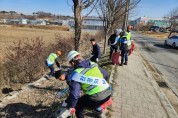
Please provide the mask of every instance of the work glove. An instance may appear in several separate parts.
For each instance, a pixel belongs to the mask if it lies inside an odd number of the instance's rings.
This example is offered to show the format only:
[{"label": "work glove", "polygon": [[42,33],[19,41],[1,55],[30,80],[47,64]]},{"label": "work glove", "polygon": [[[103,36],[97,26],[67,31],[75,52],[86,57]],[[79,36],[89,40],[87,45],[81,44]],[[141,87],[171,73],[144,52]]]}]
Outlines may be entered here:
[{"label": "work glove", "polygon": [[76,111],[75,108],[70,108],[70,113],[71,115],[75,114]]}]

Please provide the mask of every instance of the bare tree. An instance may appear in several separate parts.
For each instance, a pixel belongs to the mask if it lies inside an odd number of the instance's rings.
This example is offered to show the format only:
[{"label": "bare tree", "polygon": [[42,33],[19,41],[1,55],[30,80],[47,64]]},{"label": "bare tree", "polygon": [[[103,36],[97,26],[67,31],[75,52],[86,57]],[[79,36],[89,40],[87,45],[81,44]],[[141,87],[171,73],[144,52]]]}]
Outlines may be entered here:
[{"label": "bare tree", "polygon": [[[75,43],[75,50],[79,51],[79,42],[81,38],[82,26],[82,20],[83,22],[82,14],[82,10],[86,9],[97,3],[98,0],[73,0],[74,7],[73,8],[74,12],[75,28],[75,39],[74,37]],[[91,13],[91,12],[93,9],[94,8],[89,8],[91,9],[89,13]],[[87,15],[89,15],[88,13]]]},{"label": "bare tree", "polygon": [[99,0],[98,4],[98,8],[96,10],[100,18],[101,20],[102,18],[105,35],[104,48],[104,53],[106,53],[106,44],[107,36],[112,29],[114,29],[118,27],[118,26],[124,22],[123,17],[124,19],[124,15],[128,20],[128,16],[125,16],[125,14],[129,14],[127,13],[138,5],[137,4],[142,0]]},{"label": "bare tree", "polygon": [[173,32],[174,33],[177,29],[178,31],[177,27],[178,29],[178,8],[176,8],[171,11],[170,12],[165,18],[166,21],[167,19],[169,23],[167,24],[169,24],[170,32],[169,36],[167,37],[169,38]]},{"label": "bare tree", "polygon": [[128,21],[129,11],[130,0],[126,0],[126,4],[125,9],[124,19],[122,29],[125,30],[127,25],[128,25]]}]

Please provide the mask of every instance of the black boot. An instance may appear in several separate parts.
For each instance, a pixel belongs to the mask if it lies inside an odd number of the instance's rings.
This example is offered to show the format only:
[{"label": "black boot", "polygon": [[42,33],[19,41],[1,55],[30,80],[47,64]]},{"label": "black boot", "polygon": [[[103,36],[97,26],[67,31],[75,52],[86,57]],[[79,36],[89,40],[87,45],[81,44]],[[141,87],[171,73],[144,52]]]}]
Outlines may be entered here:
[{"label": "black boot", "polygon": [[125,62],[124,65],[127,65],[127,62]]}]

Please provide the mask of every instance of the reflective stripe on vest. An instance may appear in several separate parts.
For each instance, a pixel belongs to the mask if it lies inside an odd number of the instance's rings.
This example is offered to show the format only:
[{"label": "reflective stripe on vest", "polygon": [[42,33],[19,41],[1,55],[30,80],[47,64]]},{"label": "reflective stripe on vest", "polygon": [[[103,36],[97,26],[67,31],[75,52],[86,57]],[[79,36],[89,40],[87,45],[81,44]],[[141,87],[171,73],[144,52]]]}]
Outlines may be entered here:
[{"label": "reflective stripe on vest", "polygon": [[92,62],[92,67],[90,68],[84,68],[86,69],[82,68],[76,69],[72,75],[72,80],[76,81],[81,83],[82,91],[83,89],[85,93],[89,95],[91,95],[102,91],[108,88],[109,86],[109,85],[105,79],[104,79],[102,74],[98,68],[97,64],[96,64]]},{"label": "reflective stripe on vest", "polygon": [[124,41],[125,45],[126,43],[128,47],[129,46],[131,45],[131,39],[130,41],[131,37],[131,32],[126,32],[124,36],[122,37],[126,37],[126,41]]},{"label": "reflective stripe on vest", "polygon": [[109,44],[111,45],[115,45],[119,40],[120,36],[116,36],[115,41],[113,44]]},{"label": "reflective stripe on vest", "polygon": [[51,65],[54,64],[56,57],[57,59],[57,54],[53,53],[51,53],[47,59],[47,63],[49,67]]}]

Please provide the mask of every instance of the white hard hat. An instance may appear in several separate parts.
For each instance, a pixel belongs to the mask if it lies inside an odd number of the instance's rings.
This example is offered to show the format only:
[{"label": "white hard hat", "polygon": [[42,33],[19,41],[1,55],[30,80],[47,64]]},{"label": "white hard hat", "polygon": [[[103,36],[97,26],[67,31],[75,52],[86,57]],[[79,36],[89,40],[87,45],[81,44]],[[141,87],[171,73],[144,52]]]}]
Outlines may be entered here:
[{"label": "white hard hat", "polygon": [[119,35],[122,31],[122,29],[116,29],[115,32],[116,35]]},{"label": "white hard hat", "polygon": [[69,52],[67,56],[67,61],[69,62],[75,57],[81,53],[78,52],[73,50]]},{"label": "white hard hat", "polygon": [[118,29],[118,30],[119,35],[122,31],[122,29]]}]

